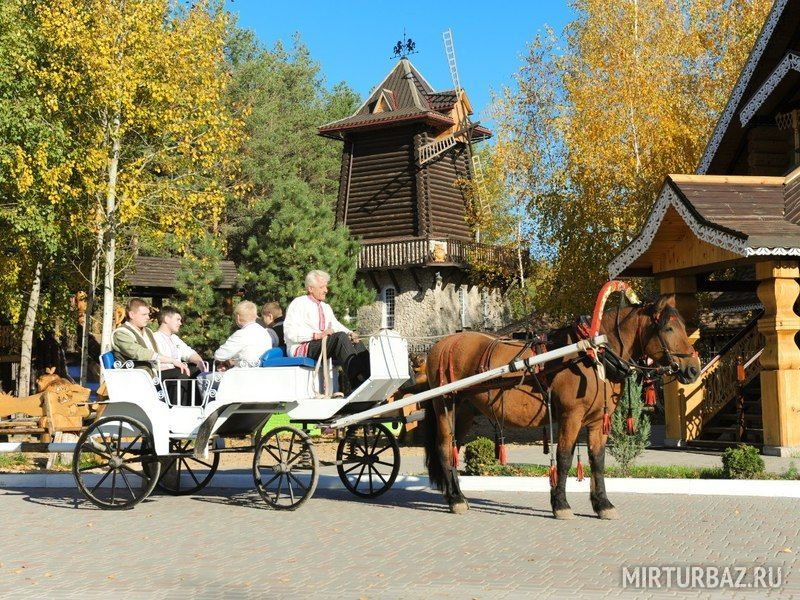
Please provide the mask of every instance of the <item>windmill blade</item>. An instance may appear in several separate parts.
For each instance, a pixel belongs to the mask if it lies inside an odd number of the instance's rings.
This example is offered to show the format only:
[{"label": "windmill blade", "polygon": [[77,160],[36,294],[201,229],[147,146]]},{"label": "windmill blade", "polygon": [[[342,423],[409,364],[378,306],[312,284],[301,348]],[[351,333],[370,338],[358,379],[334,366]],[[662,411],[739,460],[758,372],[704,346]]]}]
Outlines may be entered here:
[{"label": "windmill blade", "polygon": [[454,85],[454,89],[458,92],[462,90],[460,83],[457,67],[452,32],[450,28],[443,33],[443,37],[448,64],[450,71],[452,80]]}]

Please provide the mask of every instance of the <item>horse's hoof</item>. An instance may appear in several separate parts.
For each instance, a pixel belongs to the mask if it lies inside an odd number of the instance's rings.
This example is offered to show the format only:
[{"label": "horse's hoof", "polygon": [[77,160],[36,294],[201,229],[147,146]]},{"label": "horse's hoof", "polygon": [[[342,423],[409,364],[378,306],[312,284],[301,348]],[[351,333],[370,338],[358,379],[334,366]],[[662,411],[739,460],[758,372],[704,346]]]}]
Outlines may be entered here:
[{"label": "horse's hoof", "polygon": [[615,507],[608,508],[598,511],[598,517],[602,520],[615,520],[619,519],[619,513]]},{"label": "horse's hoof", "polygon": [[565,509],[558,509],[553,511],[554,517],[559,520],[571,520],[575,518],[575,516],[571,509],[567,508]]},{"label": "horse's hoof", "polygon": [[467,502],[460,502],[456,503],[450,504],[450,511],[454,514],[465,514],[469,510],[469,506]]}]

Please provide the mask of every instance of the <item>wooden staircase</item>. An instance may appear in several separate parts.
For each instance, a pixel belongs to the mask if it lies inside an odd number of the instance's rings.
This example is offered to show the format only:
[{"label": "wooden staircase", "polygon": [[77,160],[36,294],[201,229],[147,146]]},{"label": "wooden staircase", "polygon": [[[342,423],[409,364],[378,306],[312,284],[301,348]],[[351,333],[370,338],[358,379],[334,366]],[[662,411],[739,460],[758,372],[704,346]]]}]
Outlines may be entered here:
[{"label": "wooden staircase", "polygon": [[760,375],[756,377],[743,387],[741,398],[735,398],[726,404],[703,428],[699,436],[688,443],[690,447],[720,450],[743,443],[755,446],[760,449],[763,447],[763,432],[761,408]]},{"label": "wooden staircase", "polygon": [[699,433],[686,443],[689,447],[719,450],[745,443],[761,448],[764,444],[761,405],[760,376],[761,367],[759,361],[764,345],[763,336],[758,332],[757,322],[761,315],[757,316],[735,335],[703,369],[700,376],[703,388],[703,400],[692,420],[699,424]]}]

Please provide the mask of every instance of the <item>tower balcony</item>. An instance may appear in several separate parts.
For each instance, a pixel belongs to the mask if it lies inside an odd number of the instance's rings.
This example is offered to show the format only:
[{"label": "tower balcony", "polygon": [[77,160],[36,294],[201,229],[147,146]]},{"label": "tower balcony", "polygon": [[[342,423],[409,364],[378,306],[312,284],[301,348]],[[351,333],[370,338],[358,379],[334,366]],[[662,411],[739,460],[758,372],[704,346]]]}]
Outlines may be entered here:
[{"label": "tower balcony", "polygon": [[454,267],[462,269],[489,269],[497,271],[507,271],[513,275],[518,261],[516,249],[511,247],[498,246],[451,238],[434,236],[421,238],[400,238],[362,241],[362,246],[358,262],[358,269],[362,271],[389,269],[400,269],[418,267]]}]

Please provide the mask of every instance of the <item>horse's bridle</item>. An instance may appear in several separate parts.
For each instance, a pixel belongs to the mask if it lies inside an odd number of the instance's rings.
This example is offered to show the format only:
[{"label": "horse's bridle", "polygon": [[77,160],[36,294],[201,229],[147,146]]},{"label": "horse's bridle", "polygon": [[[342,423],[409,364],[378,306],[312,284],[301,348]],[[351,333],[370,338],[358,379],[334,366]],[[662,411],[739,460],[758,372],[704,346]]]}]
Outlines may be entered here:
[{"label": "horse's bridle", "polygon": [[[645,310],[650,319],[650,325],[654,328],[664,357],[668,364],[668,369],[667,374],[676,374],[680,369],[680,365],[674,358],[690,358],[697,357],[698,353],[694,351],[687,353],[671,352],[666,343],[663,336],[663,328],[666,326],[662,322],[663,313],[656,313],[652,304]],[[647,358],[641,329],[637,334],[644,358]],[[671,311],[668,314],[666,321],[679,320],[679,316]]]}]

